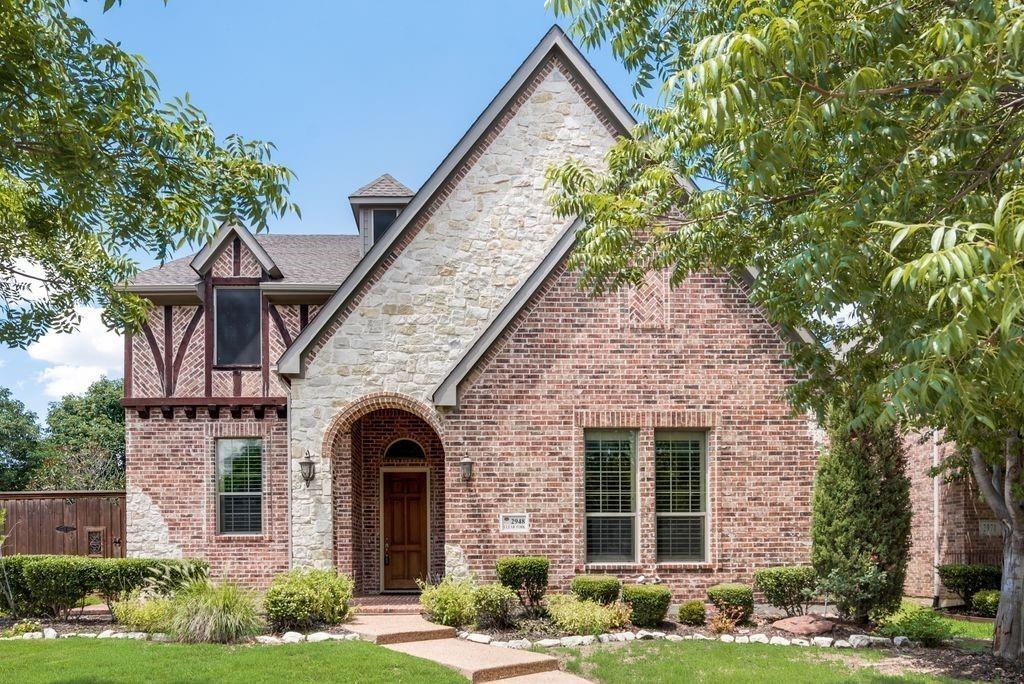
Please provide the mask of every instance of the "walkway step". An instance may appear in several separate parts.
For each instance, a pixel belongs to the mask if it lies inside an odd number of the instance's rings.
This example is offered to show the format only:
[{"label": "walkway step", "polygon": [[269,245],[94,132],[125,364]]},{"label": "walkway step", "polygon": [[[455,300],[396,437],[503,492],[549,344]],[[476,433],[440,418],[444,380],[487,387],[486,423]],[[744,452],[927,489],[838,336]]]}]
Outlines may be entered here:
[{"label": "walkway step", "polygon": [[442,626],[428,622],[418,615],[367,615],[357,614],[353,620],[345,625],[346,629],[359,635],[362,640],[382,645],[435,640],[448,640],[456,635],[454,628]]},{"label": "walkway step", "polygon": [[[540,673],[552,673],[558,670],[558,660],[551,656],[530,651],[499,648],[452,638],[388,645],[389,649],[433,661],[456,670],[473,682],[487,682]],[[546,680],[530,680],[541,682]]]},{"label": "walkway step", "polygon": [[576,675],[558,670],[552,671],[512,677],[501,680],[502,684],[588,684],[589,680],[584,679]]}]

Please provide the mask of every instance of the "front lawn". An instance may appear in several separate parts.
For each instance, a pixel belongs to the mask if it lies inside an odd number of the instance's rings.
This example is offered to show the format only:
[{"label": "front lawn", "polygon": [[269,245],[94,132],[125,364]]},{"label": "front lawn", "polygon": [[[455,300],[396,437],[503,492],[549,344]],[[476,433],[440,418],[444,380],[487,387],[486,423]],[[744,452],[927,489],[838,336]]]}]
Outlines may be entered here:
[{"label": "front lawn", "polygon": [[330,642],[281,646],[237,646],[165,644],[118,640],[91,640],[71,638],[58,641],[0,641],[0,681],[27,684],[38,682],[236,682],[248,684],[286,681],[290,683],[333,681],[357,682],[464,683],[464,679],[451,670],[427,661],[391,651],[365,642]]},{"label": "front lawn", "polygon": [[625,643],[614,648],[565,649],[561,654],[569,671],[603,684],[636,684],[640,682],[674,682],[681,681],[736,684],[772,682],[823,684],[846,682],[897,682],[930,683],[963,681],[954,677],[939,677],[905,672],[891,661],[888,652],[872,649],[839,651],[835,649],[825,649],[697,641],[676,643],[658,641]]}]

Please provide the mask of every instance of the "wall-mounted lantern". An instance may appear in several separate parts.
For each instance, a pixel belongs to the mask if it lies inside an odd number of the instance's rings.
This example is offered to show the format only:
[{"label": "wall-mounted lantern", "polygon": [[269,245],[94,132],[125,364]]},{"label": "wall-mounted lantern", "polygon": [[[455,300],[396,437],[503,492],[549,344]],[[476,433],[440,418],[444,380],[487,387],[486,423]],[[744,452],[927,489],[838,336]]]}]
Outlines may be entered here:
[{"label": "wall-mounted lantern", "polygon": [[460,461],[461,476],[463,481],[467,482],[471,480],[473,475],[473,461],[468,456],[464,456]]},{"label": "wall-mounted lantern", "polygon": [[305,458],[299,462],[301,475],[307,487],[310,485],[314,478],[316,469],[314,461],[311,458],[310,452],[306,449],[305,454]]}]

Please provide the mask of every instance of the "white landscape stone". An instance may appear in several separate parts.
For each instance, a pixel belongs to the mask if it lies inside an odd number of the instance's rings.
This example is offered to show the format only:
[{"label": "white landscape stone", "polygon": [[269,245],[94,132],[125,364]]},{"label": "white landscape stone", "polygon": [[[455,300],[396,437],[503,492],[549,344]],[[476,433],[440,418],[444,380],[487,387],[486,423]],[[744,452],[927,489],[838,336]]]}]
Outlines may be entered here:
[{"label": "white landscape stone", "polygon": [[301,642],[305,640],[305,636],[299,632],[289,631],[282,635],[281,640],[285,643],[297,643]]},{"label": "white landscape stone", "polygon": [[277,637],[272,635],[260,635],[256,637],[257,643],[268,645],[273,645],[282,644],[281,640]]},{"label": "white landscape stone", "polygon": [[58,635],[55,629],[51,628],[52,627],[48,627],[43,629],[43,637],[46,639],[55,639]]},{"label": "white landscape stone", "polygon": [[851,646],[855,648],[861,648],[869,646],[871,643],[870,639],[868,636],[860,634],[856,634],[850,636],[848,640]]},{"label": "white landscape stone", "polygon": [[517,640],[513,640],[508,643],[509,648],[516,649],[526,649],[530,648],[532,644],[529,640],[525,639],[521,639]]},{"label": "white landscape stone", "polygon": [[831,647],[833,644],[833,639],[830,637],[820,636],[816,636],[812,638],[812,644],[815,646],[825,648]]},{"label": "white landscape stone", "polygon": [[97,638],[98,635],[94,633],[90,633],[86,632],[87,633],[81,633],[77,635],[80,638]]},{"label": "white landscape stone", "polygon": [[790,640],[782,637],[776,636],[772,636],[769,641],[770,645],[785,646],[790,646]]},{"label": "white landscape stone", "polygon": [[621,632],[622,640],[628,642],[632,641],[636,639],[636,635],[631,632]]},{"label": "white landscape stone", "polygon": [[735,636],[735,643],[741,644],[745,644],[750,643],[750,636],[746,635]]},{"label": "white landscape stone", "polygon": [[662,639],[666,637],[666,633],[659,631],[652,631],[651,634],[654,639]]},{"label": "white landscape stone", "polygon": [[684,640],[684,637],[676,634],[670,634],[666,636],[666,640],[673,642],[679,642]]},{"label": "white landscape stone", "polygon": [[316,643],[326,641],[331,639],[331,635],[325,632],[316,632],[308,635],[305,639],[309,642]]},{"label": "white landscape stone", "polygon": [[24,639],[41,639],[44,637],[43,632],[28,632],[21,637]]},{"label": "white landscape stone", "polygon": [[170,640],[170,636],[166,633],[160,632],[156,632],[150,635],[150,639],[155,642],[166,642]]},{"label": "white landscape stone", "polygon": [[488,635],[479,633],[472,633],[468,635],[467,640],[471,642],[485,644],[490,644],[493,638]]},{"label": "white landscape stone", "polygon": [[728,634],[722,634],[719,638],[721,642],[727,643],[731,643],[735,642],[735,636]]},{"label": "white landscape stone", "polygon": [[868,636],[869,644],[875,647],[893,647],[893,640],[889,638],[885,637],[877,636]]},{"label": "white landscape stone", "polygon": [[698,634],[700,633],[693,635],[693,639],[698,640],[713,640],[713,638],[705,635],[703,634]]},{"label": "white landscape stone", "polygon": [[509,648],[509,642],[505,641],[491,641],[490,645],[497,648]]},{"label": "white landscape stone", "polygon": [[114,631],[109,629],[101,631],[97,638],[103,639],[110,638],[114,635]]},{"label": "white landscape stone", "polygon": [[469,636],[469,632],[465,631],[459,631],[457,635],[458,639],[465,639]]},{"label": "white landscape stone", "polygon": [[794,638],[790,640],[791,645],[807,647],[811,644],[806,639],[798,638]]},{"label": "white landscape stone", "polygon": [[614,635],[606,633],[598,635],[598,641],[601,643],[608,643],[614,641]]},{"label": "white landscape stone", "polygon": [[562,645],[561,644],[561,641],[558,639],[547,638],[549,639],[542,639],[536,642],[535,645],[542,648],[550,648]]},{"label": "white landscape stone", "polygon": [[654,638],[653,633],[646,630],[641,630],[636,633],[636,638],[639,640],[649,640]]},{"label": "white landscape stone", "polygon": [[893,639],[893,644],[898,648],[906,647],[910,647],[911,643],[908,637],[904,636],[898,636]]},{"label": "white landscape stone", "polygon": [[579,645],[586,646],[590,645],[596,642],[596,638],[594,635],[585,635],[580,637],[581,641]]},{"label": "white landscape stone", "polygon": [[769,639],[766,635],[762,634],[754,634],[749,637],[751,643],[769,644]]},{"label": "white landscape stone", "polygon": [[852,648],[851,644],[848,640],[839,639],[834,642],[833,645],[836,648]]}]

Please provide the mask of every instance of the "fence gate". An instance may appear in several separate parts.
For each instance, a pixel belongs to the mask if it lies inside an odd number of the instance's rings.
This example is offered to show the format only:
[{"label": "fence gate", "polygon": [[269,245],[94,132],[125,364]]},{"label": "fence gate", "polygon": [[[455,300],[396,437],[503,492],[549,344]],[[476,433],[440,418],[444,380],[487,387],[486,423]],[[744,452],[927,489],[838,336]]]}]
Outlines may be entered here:
[{"label": "fence gate", "polygon": [[3,532],[7,537],[2,549],[4,555],[23,554],[65,554],[104,557],[125,557],[124,533],[125,529],[125,493],[121,491],[37,491],[33,492],[0,492],[0,507],[7,512]]}]

